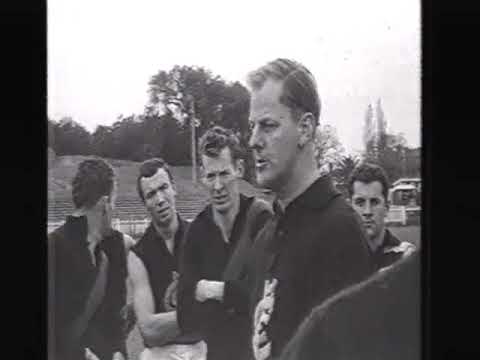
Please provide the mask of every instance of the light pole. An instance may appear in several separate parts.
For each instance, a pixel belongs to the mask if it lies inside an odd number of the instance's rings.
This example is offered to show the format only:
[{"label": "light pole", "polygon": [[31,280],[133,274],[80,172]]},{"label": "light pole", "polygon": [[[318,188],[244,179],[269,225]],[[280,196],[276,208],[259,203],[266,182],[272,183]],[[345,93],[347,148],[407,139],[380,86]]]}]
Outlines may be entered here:
[{"label": "light pole", "polygon": [[189,111],[191,131],[191,147],[192,169],[192,182],[197,185],[196,160],[196,130],[195,121],[196,123],[195,113],[194,100],[193,96],[189,94],[187,97],[188,98],[189,106]]}]

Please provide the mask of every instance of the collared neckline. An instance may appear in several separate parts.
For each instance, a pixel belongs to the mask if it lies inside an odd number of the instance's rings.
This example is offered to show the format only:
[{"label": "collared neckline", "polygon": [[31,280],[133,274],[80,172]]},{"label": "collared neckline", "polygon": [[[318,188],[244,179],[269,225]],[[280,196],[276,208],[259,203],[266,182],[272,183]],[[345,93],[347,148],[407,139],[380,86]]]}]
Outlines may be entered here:
[{"label": "collared neckline", "polygon": [[312,209],[321,209],[325,207],[331,199],[341,194],[335,187],[331,179],[328,175],[323,175],[317,179],[302,193],[294,199],[284,208],[283,204],[276,202],[276,206],[280,208],[284,212],[288,212],[290,208],[299,207],[308,207]]},{"label": "collared neckline", "polygon": [[[240,215],[245,212],[248,206],[249,200],[253,200],[253,197],[248,197],[240,192],[239,197],[239,203],[238,212],[235,218],[235,219]],[[203,216],[207,216],[214,223],[215,223],[213,219],[214,219],[213,215],[213,208],[212,204],[209,204],[206,209],[202,213]]]},{"label": "collared neckline", "polygon": [[87,247],[88,247],[89,243],[87,239],[88,231],[88,224],[87,217],[84,215],[79,216],[67,215],[65,223],[65,229],[68,238],[72,238],[76,241]]},{"label": "collared neckline", "polygon": [[[174,251],[172,255],[176,256],[186,228],[186,223],[177,212],[178,228],[175,234],[174,239],[174,248],[173,246]],[[156,231],[155,227],[152,220],[146,231],[146,235],[153,238],[155,240],[161,240],[167,251],[171,254],[169,250],[168,250],[166,246],[164,237]]]}]

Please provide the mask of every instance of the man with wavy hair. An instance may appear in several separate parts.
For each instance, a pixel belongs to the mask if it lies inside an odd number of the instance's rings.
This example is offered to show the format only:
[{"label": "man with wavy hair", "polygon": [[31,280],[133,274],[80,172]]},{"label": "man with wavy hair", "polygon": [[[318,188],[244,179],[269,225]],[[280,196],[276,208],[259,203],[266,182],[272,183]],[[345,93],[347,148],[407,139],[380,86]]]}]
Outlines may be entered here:
[{"label": "man with wavy hair", "polygon": [[265,201],[244,195],[239,191],[239,181],[244,175],[244,152],[236,135],[231,130],[218,126],[209,129],[202,137],[199,144],[202,166],[202,181],[210,196],[210,203],[193,221],[186,237],[179,291],[179,321],[182,328],[200,332],[207,343],[209,360],[237,359],[241,360],[250,358],[249,336],[248,297],[247,283],[242,278],[242,266],[245,262],[252,238],[270,215],[269,206]]},{"label": "man with wavy hair", "polygon": [[122,233],[112,229],[111,223],[116,194],[115,174],[111,166],[101,159],[91,159],[81,162],[72,183],[72,196],[75,209],[62,226],[49,235],[49,303],[51,354],[56,359],[65,359],[72,360],[88,358],[107,360],[119,360],[126,359],[124,318],[122,316],[126,302],[126,280],[127,274],[125,241]]}]

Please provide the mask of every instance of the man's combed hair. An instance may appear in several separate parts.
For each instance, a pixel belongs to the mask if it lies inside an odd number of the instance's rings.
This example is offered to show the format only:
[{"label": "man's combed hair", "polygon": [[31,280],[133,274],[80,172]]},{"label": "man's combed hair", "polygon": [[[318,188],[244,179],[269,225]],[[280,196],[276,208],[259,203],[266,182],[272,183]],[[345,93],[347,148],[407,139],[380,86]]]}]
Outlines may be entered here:
[{"label": "man's combed hair", "polygon": [[279,100],[283,104],[292,109],[292,114],[297,118],[305,112],[309,112],[313,114],[316,127],[319,123],[319,119],[321,110],[321,102],[319,97],[316,83],[314,78],[310,71],[303,65],[293,60],[279,58],[270,62],[249,74],[247,78],[247,82],[250,87],[256,90],[260,89],[268,79],[273,79],[279,81],[283,81],[283,92]]},{"label": "man's combed hair", "polygon": [[234,134],[232,130],[224,128],[220,126],[215,126],[207,131],[200,139],[199,144],[200,154],[212,158],[216,158],[224,148],[229,148],[230,150],[233,162],[234,161],[245,158],[244,150],[240,143],[238,137]]},{"label": "man's combed hair", "polygon": [[89,208],[95,205],[102,196],[110,196],[112,192],[114,184],[114,172],[112,167],[108,163],[101,159],[89,159],[80,163],[76,174],[72,182],[72,198],[75,208]]},{"label": "man's combed hair", "polygon": [[141,178],[149,178],[155,175],[158,169],[164,169],[166,173],[167,173],[171,183],[174,184],[174,180],[169,168],[168,164],[161,158],[153,158],[145,161],[141,164],[139,169],[139,173],[137,177],[137,191],[142,201],[146,201],[145,200],[141,185]]},{"label": "man's combed hair", "polygon": [[348,192],[350,197],[354,196],[353,195],[353,185],[355,181],[362,182],[368,184],[377,181],[381,183],[382,187],[382,193],[386,201],[388,198],[388,190],[390,186],[389,180],[387,175],[383,168],[378,165],[371,163],[366,162],[362,163],[355,168],[349,178],[348,183]]}]

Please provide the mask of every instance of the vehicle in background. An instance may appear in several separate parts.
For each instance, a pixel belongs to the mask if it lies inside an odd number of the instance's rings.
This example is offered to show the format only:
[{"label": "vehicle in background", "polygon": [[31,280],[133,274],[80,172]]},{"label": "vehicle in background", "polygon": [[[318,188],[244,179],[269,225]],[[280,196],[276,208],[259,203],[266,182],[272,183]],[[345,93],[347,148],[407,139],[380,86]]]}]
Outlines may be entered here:
[{"label": "vehicle in background", "polygon": [[401,178],[394,182],[389,190],[388,199],[390,204],[390,208],[387,217],[387,222],[392,224],[409,225],[420,225],[421,209],[421,178]]}]

